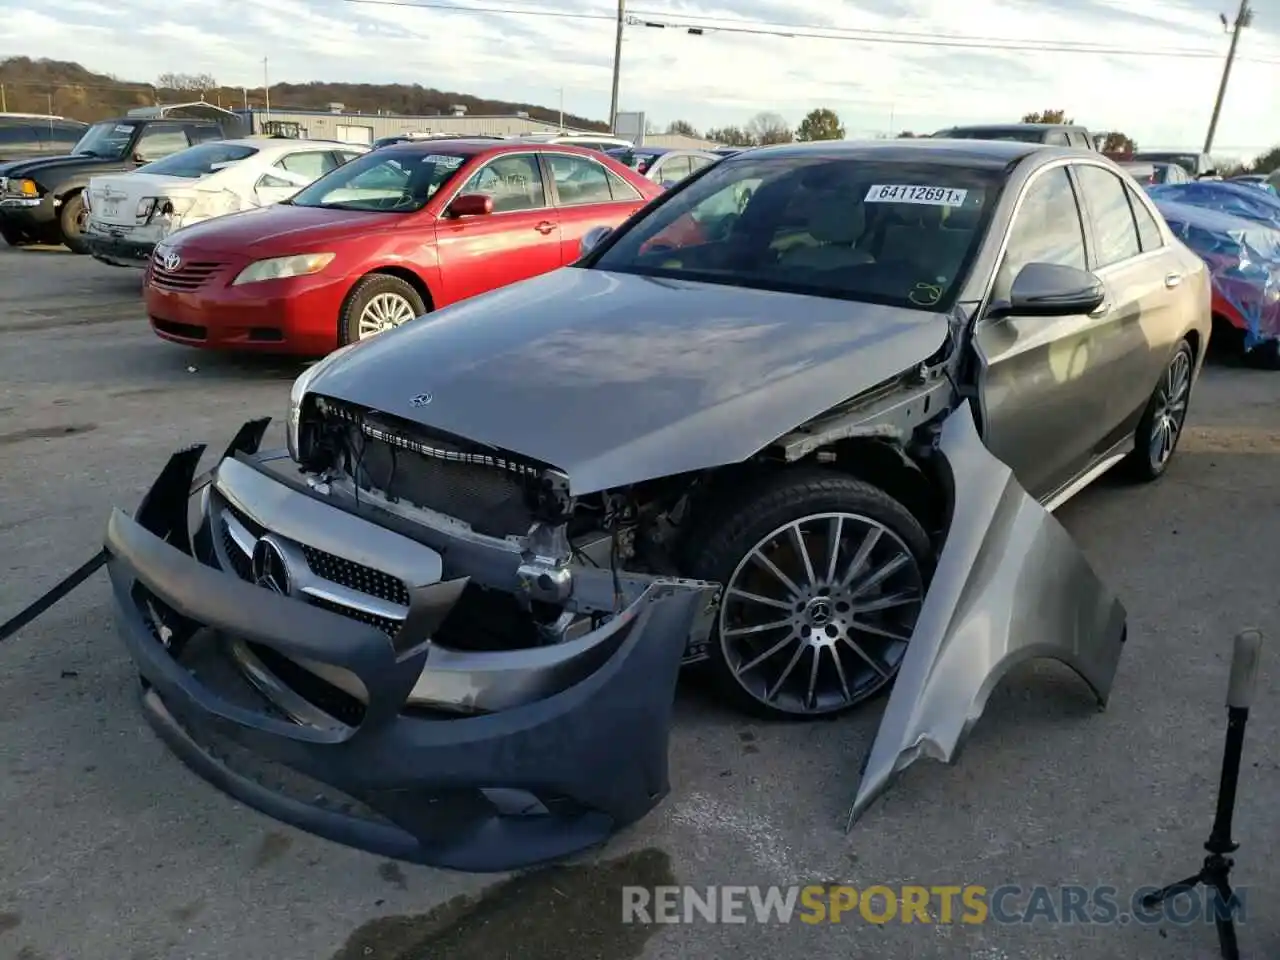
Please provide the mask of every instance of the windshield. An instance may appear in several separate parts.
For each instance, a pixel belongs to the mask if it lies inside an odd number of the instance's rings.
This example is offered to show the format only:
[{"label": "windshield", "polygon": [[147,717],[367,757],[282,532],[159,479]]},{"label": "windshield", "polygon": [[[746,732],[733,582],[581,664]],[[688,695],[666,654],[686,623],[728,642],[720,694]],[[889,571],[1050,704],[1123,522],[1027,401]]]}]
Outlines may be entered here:
[{"label": "windshield", "polygon": [[130,123],[119,123],[108,121],[94,124],[87,130],[71,151],[76,154],[86,154],[108,159],[119,159],[123,158],[133,137],[137,125]]},{"label": "windshield", "polygon": [[215,141],[190,148],[145,165],[145,173],[193,179],[207,176],[223,168],[252,156],[258,152],[257,148]]},{"label": "windshield", "polygon": [[466,161],[466,155],[395,150],[391,152],[368,153],[334,170],[293,196],[289,203],[298,206],[365,211],[406,213],[420,210]]},{"label": "windshield", "polygon": [[808,294],[937,311],[946,310],[953,301],[986,228],[988,215],[1003,182],[999,171],[930,163],[834,159],[830,157],[757,159],[746,156],[725,161],[671,194],[670,199],[622,231],[586,263],[590,268],[657,277]]}]

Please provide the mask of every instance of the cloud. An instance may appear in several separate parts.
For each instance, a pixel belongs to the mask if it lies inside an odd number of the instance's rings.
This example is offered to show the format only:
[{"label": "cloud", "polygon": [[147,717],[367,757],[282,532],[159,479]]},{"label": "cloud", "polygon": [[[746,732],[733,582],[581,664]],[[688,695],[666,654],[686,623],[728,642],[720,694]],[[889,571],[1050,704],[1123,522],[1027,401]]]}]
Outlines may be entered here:
[{"label": "cloud", "polygon": [[[864,0],[839,5],[814,0],[630,0],[637,16],[680,22],[696,20],[709,29],[700,37],[675,28],[627,27],[623,49],[621,108],[643,110],[658,124],[681,117],[700,127],[744,122],[761,109],[779,112],[794,124],[815,105],[835,108],[852,134],[931,130],[953,123],[1015,120],[1026,111],[1057,107],[1096,130],[1120,129],[1151,147],[1191,147],[1203,141],[1221,71],[1221,56],[1201,59],[997,51],[734,33],[731,21],[792,25],[799,33],[873,29],[908,42],[916,34],[1088,43],[1135,51],[1181,48],[1225,54],[1227,42],[1219,22],[1220,0],[1177,0],[1136,9],[1128,0]],[[80,61],[91,69],[145,82],[164,72],[209,72],[226,85],[261,85],[264,55],[274,81],[406,82],[494,98],[558,105],[575,114],[604,118],[608,113],[614,37],[611,0],[565,0],[556,6],[531,0],[436,0],[457,4],[585,14],[592,19],[503,15],[323,0],[227,0],[219,5],[182,0],[44,0],[38,13],[22,0],[0,0],[0,14],[9,29],[0,40],[0,55],[28,55]],[[1273,80],[1280,57],[1280,18],[1263,10],[1244,37],[1216,138],[1223,151],[1252,152],[1274,140],[1278,103]]]}]

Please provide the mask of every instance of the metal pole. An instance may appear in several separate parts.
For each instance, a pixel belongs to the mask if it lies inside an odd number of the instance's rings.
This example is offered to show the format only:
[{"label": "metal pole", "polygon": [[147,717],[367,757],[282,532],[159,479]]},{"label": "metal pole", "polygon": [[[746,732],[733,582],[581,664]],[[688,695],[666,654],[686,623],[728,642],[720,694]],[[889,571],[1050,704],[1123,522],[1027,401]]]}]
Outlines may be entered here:
[{"label": "metal pole", "polygon": [[0,82],[0,113],[7,113],[7,102],[4,85]]},{"label": "metal pole", "polygon": [[265,103],[264,116],[264,123],[270,121],[270,102],[269,89],[268,66],[268,58],[263,57],[264,77],[264,99]]},{"label": "metal pole", "polygon": [[1202,152],[1208,155],[1211,151],[1226,91],[1242,28],[1247,26],[1251,13],[1247,0],[1241,0],[1233,28],[1230,46],[1224,67],[1210,123]]},{"label": "metal pole", "polygon": [[559,110],[559,132],[564,134],[564,87],[562,86],[559,91],[560,95]]},{"label": "metal pole", "polygon": [[616,133],[616,118],[618,111],[618,101],[623,35],[625,16],[625,0],[618,0],[615,48],[612,82],[612,89],[610,113],[610,133]]}]

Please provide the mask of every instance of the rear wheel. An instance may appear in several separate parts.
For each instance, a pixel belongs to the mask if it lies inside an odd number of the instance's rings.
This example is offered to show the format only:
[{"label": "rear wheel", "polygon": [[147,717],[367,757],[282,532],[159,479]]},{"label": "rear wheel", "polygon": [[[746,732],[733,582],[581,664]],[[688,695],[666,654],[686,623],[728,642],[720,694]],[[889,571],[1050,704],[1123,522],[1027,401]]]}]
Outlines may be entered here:
[{"label": "rear wheel", "polygon": [[1154,481],[1164,474],[1181,438],[1190,399],[1194,355],[1190,344],[1184,340],[1179,345],[1150,399],[1135,434],[1135,446],[1130,456],[1131,472],[1141,481]]},{"label": "rear wheel", "polygon": [[78,254],[86,254],[90,251],[84,239],[87,214],[81,193],[77,192],[66,199],[63,203],[59,219],[62,242],[72,252]]},{"label": "rear wheel", "polygon": [[385,274],[371,274],[364,277],[352,288],[345,301],[339,317],[339,338],[342,346],[384,332],[425,314],[427,309],[419,293],[408,283],[401,278]]},{"label": "rear wheel", "polygon": [[924,597],[930,546],[928,536],[911,513],[882,490],[848,476],[820,471],[785,473],[729,508],[703,529],[702,545],[690,574],[725,585],[710,645],[709,671],[726,698],[745,711],[764,717],[806,719],[844,713],[890,684],[901,664]]}]

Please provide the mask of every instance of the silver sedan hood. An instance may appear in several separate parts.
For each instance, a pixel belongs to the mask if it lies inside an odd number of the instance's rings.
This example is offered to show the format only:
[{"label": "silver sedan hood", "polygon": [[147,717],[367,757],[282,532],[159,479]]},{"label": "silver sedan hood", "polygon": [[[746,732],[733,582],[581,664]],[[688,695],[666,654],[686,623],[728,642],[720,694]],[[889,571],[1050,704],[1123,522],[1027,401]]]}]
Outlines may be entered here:
[{"label": "silver sedan hood", "polygon": [[948,318],[928,312],[705,283],[679,282],[579,268],[565,268],[470,299],[359,344],[319,371],[307,390],[378,410],[550,464],[568,473],[572,492],[578,495],[649,479],[742,461],[801,423],[931,357],[948,339]]},{"label": "silver sedan hood", "polygon": [[1126,637],[1126,610],[1097,576],[1067,530],[1017,483],[1009,468],[989,453],[981,440],[968,402],[950,414],[943,425],[938,449],[953,489],[953,515],[942,551],[876,737],[863,768],[862,779],[848,820],[851,826],[902,770],[923,755],[948,763],[954,759],[998,682],[1015,665],[1036,658],[1056,659],[1073,669],[1086,683],[1101,707],[1106,704]]}]

